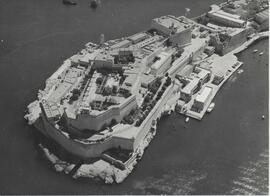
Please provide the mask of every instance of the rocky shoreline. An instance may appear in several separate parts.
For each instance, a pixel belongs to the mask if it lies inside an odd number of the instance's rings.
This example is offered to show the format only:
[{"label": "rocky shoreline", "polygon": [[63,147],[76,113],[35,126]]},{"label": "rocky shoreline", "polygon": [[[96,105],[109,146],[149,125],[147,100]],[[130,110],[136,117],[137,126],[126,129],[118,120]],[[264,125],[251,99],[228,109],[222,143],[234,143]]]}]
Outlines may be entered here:
[{"label": "rocky shoreline", "polygon": [[101,180],[105,182],[106,184],[119,183],[123,182],[126,177],[131,173],[135,166],[142,157],[145,150],[154,137],[156,133],[156,125],[153,125],[148,133],[144,139],[140,144],[137,150],[133,153],[132,157],[133,157],[132,161],[128,164],[124,170],[122,170],[107,162],[101,159],[91,164],[84,164],[80,165],[76,171],[74,171],[76,165],[62,160],[52,153],[45,147],[41,144],[38,145],[43,151],[46,158],[53,164],[54,168],[57,172],[62,172],[66,174],[70,174],[73,172],[75,173],[71,176],[75,179],[80,178],[92,178]]}]

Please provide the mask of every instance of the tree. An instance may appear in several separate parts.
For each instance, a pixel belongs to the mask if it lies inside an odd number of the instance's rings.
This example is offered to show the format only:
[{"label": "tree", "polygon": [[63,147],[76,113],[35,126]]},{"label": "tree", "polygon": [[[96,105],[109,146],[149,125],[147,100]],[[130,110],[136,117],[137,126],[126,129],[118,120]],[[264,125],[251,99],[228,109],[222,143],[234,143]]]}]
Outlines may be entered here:
[{"label": "tree", "polygon": [[141,123],[142,122],[138,119],[135,124],[136,127],[139,127]]},{"label": "tree", "polygon": [[102,77],[98,77],[96,80],[96,83],[100,85],[102,83],[103,79]]},{"label": "tree", "polygon": [[161,90],[164,91],[166,90],[166,87],[163,85]]},{"label": "tree", "polygon": [[70,100],[74,101],[78,100],[79,96],[78,94],[73,94],[70,98]]},{"label": "tree", "polygon": [[148,94],[147,94],[144,99],[144,102],[147,103],[150,101],[150,98]]},{"label": "tree", "polygon": [[117,121],[114,119],[112,119],[111,122],[111,127],[117,124]]},{"label": "tree", "polygon": [[172,44],[170,40],[168,38],[165,42],[165,46],[168,47],[172,46]]},{"label": "tree", "polygon": [[129,124],[133,124],[134,122],[133,118],[130,116],[125,116],[124,119],[124,121],[128,123]]},{"label": "tree", "polygon": [[167,86],[169,86],[171,83],[171,78],[169,77],[167,77],[165,84]]},{"label": "tree", "polygon": [[116,94],[118,89],[117,86],[114,85],[112,88],[112,93],[115,94]]},{"label": "tree", "polygon": [[82,92],[78,89],[73,89],[72,92],[74,95],[80,95],[81,93]]},{"label": "tree", "polygon": [[164,91],[162,91],[162,90],[158,92],[157,96],[160,97],[163,95]]}]

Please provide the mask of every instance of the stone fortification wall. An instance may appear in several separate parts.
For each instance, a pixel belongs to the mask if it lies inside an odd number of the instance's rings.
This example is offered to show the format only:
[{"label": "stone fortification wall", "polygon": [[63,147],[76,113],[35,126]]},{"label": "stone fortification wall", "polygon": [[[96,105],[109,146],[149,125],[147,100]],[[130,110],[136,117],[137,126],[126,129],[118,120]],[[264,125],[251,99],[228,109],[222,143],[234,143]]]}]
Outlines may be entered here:
[{"label": "stone fortification wall", "polygon": [[173,91],[173,84],[167,88],[161,101],[155,106],[146,119],[139,128],[141,129],[135,140],[131,139],[127,139],[119,137],[110,137],[99,143],[87,144],[82,143],[69,138],[47,121],[47,120],[43,113],[41,118],[43,122],[43,126],[42,130],[44,134],[48,136],[54,140],[58,143],[65,149],[72,154],[76,155],[84,159],[87,159],[96,157],[100,157],[103,152],[111,148],[118,148],[119,146],[124,149],[132,150],[136,149],[142,140],[148,133],[151,127],[152,121],[159,117],[162,111],[163,107],[167,100],[171,95]]},{"label": "stone fortification wall", "polygon": [[163,97],[159,101],[152,110],[147,117],[140,126],[139,128],[140,130],[136,138],[135,139],[133,146],[134,149],[136,149],[144,137],[146,136],[150,129],[152,124],[152,121],[157,119],[161,114],[164,106],[169,98],[172,94],[173,90],[173,85],[170,85],[166,90],[164,93]]},{"label": "stone fortification wall", "polygon": [[68,118],[67,120],[69,124],[76,128],[80,130],[86,129],[99,130],[111,124],[112,120],[114,119],[118,122],[120,122],[123,118],[126,115],[134,108],[137,106],[136,98],[135,95],[134,95],[129,98],[126,102],[122,103],[118,106],[113,107],[104,112],[101,113],[97,115],[82,114],[78,115],[76,119],[72,119]]}]

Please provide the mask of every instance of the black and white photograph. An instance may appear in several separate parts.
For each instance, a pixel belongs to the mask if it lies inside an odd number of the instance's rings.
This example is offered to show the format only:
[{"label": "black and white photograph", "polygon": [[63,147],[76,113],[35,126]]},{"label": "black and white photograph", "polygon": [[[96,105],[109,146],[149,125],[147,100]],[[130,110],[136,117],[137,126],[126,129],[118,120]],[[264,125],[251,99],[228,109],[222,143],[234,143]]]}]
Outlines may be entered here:
[{"label": "black and white photograph", "polygon": [[269,0],[0,0],[0,160],[0,195],[269,195]]}]

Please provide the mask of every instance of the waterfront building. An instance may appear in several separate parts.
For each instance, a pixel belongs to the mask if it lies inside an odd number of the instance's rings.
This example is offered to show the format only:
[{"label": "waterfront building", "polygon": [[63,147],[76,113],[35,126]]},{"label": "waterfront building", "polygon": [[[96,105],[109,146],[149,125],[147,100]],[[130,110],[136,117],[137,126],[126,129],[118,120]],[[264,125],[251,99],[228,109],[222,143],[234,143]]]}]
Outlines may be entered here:
[{"label": "waterfront building", "polygon": [[146,34],[148,33],[142,32],[140,33],[138,33],[129,37],[128,36],[128,40],[129,40],[134,44],[135,44],[142,41],[143,40],[144,40],[150,36]]},{"label": "waterfront building", "polygon": [[212,83],[216,85],[219,85],[224,79],[225,78],[223,73],[219,72],[220,73],[216,73],[214,76]]},{"label": "waterfront building", "polygon": [[246,21],[242,20],[239,15],[228,13],[220,9],[220,7],[218,7],[212,6],[212,10],[207,13],[207,15],[210,19],[210,21],[221,24],[225,26],[232,27],[236,27],[241,28],[245,27],[246,23]]},{"label": "waterfront building", "polygon": [[215,52],[220,55],[222,55],[226,54],[242,44],[247,40],[248,35],[252,32],[251,28],[228,28],[224,31],[223,31],[210,35],[210,44],[215,47]]},{"label": "waterfront building", "polygon": [[125,48],[131,45],[132,43],[132,42],[126,39],[123,40],[111,46],[112,49]]},{"label": "waterfront building", "polygon": [[192,78],[182,90],[181,88],[180,95],[180,99],[186,102],[186,103],[190,101],[193,94],[194,94],[199,90],[200,86],[200,79],[195,77],[196,78]]},{"label": "waterfront building", "polygon": [[211,71],[201,67],[195,66],[194,70],[192,71],[197,74],[198,79],[199,78],[202,85],[210,80],[211,76]]},{"label": "waterfront building", "polygon": [[195,99],[194,102],[193,107],[192,105],[194,111],[201,112],[203,110],[210,97],[212,92],[212,88],[208,86],[205,86],[198,94]]}]

